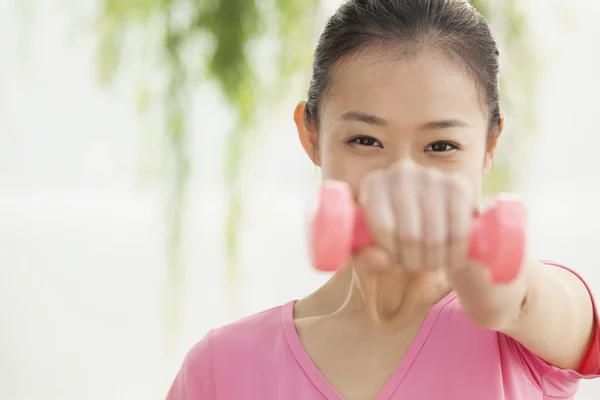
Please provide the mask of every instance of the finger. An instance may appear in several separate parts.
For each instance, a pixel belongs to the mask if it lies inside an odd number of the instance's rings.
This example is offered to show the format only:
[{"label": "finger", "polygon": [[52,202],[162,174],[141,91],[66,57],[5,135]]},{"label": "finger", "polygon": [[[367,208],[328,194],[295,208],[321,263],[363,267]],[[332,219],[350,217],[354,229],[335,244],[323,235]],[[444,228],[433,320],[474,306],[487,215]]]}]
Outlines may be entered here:
[{"label": "finger", "polygon": [[362,182],[359,191],[359,204],[362,209],[365,221],[377,246],[388,253],[388,258],[394,259],[395,255],[395,219],[388,188],[385,173],[384,171],[374,171],[367,176]]},{"label": "finger", "polygon": [[424,174],[422,182],[420,196],[420,200],[423,222],[423,240],[425,245],[424,249],[423,260],[424,267],[431,269],[436,269],[445,267],[447,260],[446,260],[448,232],[447,194],[445,188],[444,176],[441,171],[434,169],[430,169]]},{"label": "finger", "polygon": [[449,218],[448,231],[448,244],[449,251],[447,259],[447,268],[450,273],[455,273],[466,267],[468,263],[468,252],[470,241],[470,233],[473,215],[473,204],[471,191],[466,180],[457,176],[452,176],[446,182],[446,195],[448,199],[447,203],[449,208],[448,213]]},{"label": "finger", "polygon": [[418,188],[420,175],[418,168],[413,162],[407,162],[398,166],[389,176],[392,195],[392,204],[395,213],[396,229],[396,248],[397,256],[396,261],[401,267],[413,270],[418,269],[422,267],[422,254],[423,252],[421,240],[423,231]]}]

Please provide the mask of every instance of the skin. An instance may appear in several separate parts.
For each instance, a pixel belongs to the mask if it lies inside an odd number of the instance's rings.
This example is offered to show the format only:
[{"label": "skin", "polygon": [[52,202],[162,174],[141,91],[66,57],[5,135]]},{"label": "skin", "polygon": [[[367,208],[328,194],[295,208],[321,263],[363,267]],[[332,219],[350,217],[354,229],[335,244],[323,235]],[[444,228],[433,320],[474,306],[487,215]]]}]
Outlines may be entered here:
[{"label": "skin", "polygon": [[346,399],[374,399],[398,365],[431,307],[454,289],[465,314],[480,326],[509,335],[546,361],[561,368],[578,369],[590,344],[593,326],[593,311],[590,297],[583,283],[569,272],[527,258],[517,279],[507,285],[492,285],[482,267],[467,257],[468,231],[480,194],[482,178],[492,164],[497,142],[494,138],[501,134],[504,118],[496,132],[489,132],[488,111],[482,106],[480,93],[473,79],[455,62],[434,51],[425,51],[407,59],[383,60],[378,49],[369,49],[344,61],[333,73],[333,86],[321,104],[319,129],[305,125],[305,102],[298,104],[294,116],[301,143],[314,164],[321,168],[322,178],[342,180],[350,184],[377,244],[353,256],[351,264],[337,272],[322,288],[296,304],[295,321],[299,336],[312,360],[332,386]]}]

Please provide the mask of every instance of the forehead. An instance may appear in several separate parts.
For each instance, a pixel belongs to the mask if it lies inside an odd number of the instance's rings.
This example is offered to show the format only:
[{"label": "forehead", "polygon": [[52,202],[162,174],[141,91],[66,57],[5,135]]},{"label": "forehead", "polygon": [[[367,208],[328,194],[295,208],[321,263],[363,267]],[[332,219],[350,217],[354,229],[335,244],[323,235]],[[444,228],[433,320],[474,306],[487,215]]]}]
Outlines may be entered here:
[{"label": "forehead", "polygon": [[343,61],[335,70],[332,77],[331,88],[323,103],[323,121],[344,113],[350,109],[373,114],[385,119],[407,125],[445,118],[461,118],[476,126],[478,121],[485,123],[486,115],[481,105],[479,92],[475,81],[459,63],[438,52],[432,51],[425,51],[406,57],[393,59],[384,56],[382,51],[369,51],[360,53]]}]

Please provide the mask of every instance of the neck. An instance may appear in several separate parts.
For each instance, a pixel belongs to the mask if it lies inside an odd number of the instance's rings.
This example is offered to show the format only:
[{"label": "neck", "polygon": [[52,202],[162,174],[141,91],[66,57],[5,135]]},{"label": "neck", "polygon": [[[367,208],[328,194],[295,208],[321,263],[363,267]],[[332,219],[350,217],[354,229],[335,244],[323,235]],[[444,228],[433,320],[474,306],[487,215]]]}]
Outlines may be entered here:
[{"label": "neck", "polygon": [[388,323],[400,316],[416,311],[427,309],[442,299],[451,290],[444,278],[443,273],[429,271],[418,273],[405,272],[371,273],[358,271],[351,265],[338,271],[318,290],[304,299],[296,303],[295,312],[295,318],[303,318],[328,315],[341,311],[360,315],[367,318],[367,320],[379,325]]},{"label": "neck", "polygon": [[392,271],[383,273],[358,270],[352,267],[347,270],[352,276],[349,292],[342,308],[362,315],[375,325],[381,326],[415,313],[421,314],[424,310],[428,310],[450,292],[450,288],[442,272],[429,270],[417,272],[405,271]]}]

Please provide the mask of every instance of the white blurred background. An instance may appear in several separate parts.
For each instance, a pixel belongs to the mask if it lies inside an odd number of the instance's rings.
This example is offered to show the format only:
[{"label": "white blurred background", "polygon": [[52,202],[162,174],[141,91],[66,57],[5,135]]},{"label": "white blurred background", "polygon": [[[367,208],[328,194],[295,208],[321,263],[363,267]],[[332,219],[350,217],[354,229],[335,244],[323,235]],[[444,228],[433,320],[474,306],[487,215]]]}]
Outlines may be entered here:
[{"label": "white blurred background", "polygon": [[[225,197],[221,172],[225,133],[232,115],[211,84],[199,85],[200,99],[194,103],[192,126],[201,132],[193,142],[193,166],[183,248],[186,282],[181,319],[171,351],[165,349],[164,304],[166,259],[164,218],[165,194],[158,186],[139,179],[139,166],[147,144],[144,138],[147,129],[135,109],[134,90],[126,76],[107,89],[96,83],[93,33],[79,31],[64,0],[27,1],[29,13],[23,18],[18,1],[0,0],[0,400],[127,400],[163,398],[185,352],[212,327],[310,293],[327,278],[310,270],[304,248],[304,210],[318,175],[299,147],[291,118],[296,99],[285,98],[284,111],[263,119],[253,154],[244,167],[245,190],[244,195],[245,212],[239,257],[243,269],[236,294],[228,292],[222,269],[226,252],[223,223]],[[529,162],[520,172],[520,191],[530,208],[531,247],[535,255],[567,264],[583,274],[600,297],[600,203],[598,101],[600,91],[599,2],[592,0],[574,2],[527,0],[544,66],[541,77],[536,138],[527,150]],[[583,382],[578,400],[600,399],[600,382]],[[227,312],[230,298],[237,298],[241,306],[233,316]],[[325,6],[329,12],[340,2],[331,0]],[[83,2],[77,7],[94,9],[92,2]]]}]

